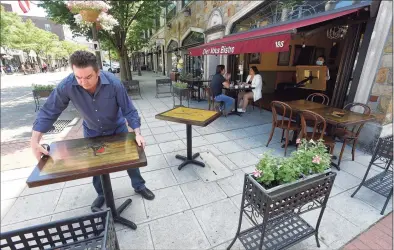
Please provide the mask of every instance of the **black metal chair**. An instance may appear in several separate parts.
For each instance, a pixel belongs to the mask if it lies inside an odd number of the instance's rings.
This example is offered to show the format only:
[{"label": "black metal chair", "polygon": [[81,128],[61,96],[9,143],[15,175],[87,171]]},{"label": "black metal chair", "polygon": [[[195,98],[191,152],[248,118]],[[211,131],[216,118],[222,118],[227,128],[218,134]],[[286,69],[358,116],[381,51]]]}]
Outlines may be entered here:
[{"label": "black metal chair", "polygon": [[[171,94],[172,96],[172,80],[168,78],[166,79],[156,79],[156,96],[154,97],[158,98],[159,96],[159,94]],[[160,91],[160,87],[169,87],[169,91]]]},{"label": "black metal chair", "polygon": [[[393,157],[393,136],[388,136],[390,137],[380,138],[373,154],[369,165],[363,179],[358,187],[355,191],[351,196],[352,198],[359,191],[362,186],[366,187],[379,194],[387,198],[380,214],[384,215],[383,214],[386,208],[389,201],[393,194],[393,163],[392,165]],[[373,164],[374,165],[384,170],[382,172],[372,177],[367,180],[366,179],[370,170]]]},{"label": "black metal chair", "polygon": [[129,81],[124,81],[123,83],[127,91],[131,93],[131,94],[135,93],[139,93],[138,94],[141,98],[142,99],[143,99],[141,95],[140,89],[139,82],[138,80],[133,80]]}]

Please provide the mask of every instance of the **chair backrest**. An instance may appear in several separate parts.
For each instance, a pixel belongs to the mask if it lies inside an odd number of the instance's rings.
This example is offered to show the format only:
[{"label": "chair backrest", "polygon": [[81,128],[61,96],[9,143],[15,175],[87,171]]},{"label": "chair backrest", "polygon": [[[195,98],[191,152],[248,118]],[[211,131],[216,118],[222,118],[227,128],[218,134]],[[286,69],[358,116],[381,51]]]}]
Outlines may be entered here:
[{"label": "chair backrest", "polygon": [[[285,123],[286,122],[290,120],[293,114],[293,111],[291,107],[287,104],[283,102],[277,101],[272,101],[271,104],[272,113],[273,117],[273,123],[278,124],[278,123],[283,127]],[[288,127],[290,127],[290,122],[288,122]],[[279,115],[283,116],[279,119]]]},{"label": "chair backrest", "polygon": [[131,80],[130,83],[132,86],[137,86],[138,85],[139,87],[139,81],[137,80]]},{"label": "chair backrest", "polygon": [[[310,94],[306,99],[308,101],[317,102],[325,105],[329,105],[330,100],[328,96],[324,94],[320,93],[312,93],[314,94]],[[321,101],[319,102],[320,101],[315,101],[317,100],[316,99]]]},{"label": "chair backrest", "polygon": [[[351,111],[364,114],[366,115],[370,115],[371,111],[370,107],[368,105],[360,103],[347,103],[349,104],[345,105],[343,109],[350,111]],[[360,124],[356,125],[355,125],[351,127],[351,131],[356,133],[356,136],[358,136],[365,123]],[[362,112],[358,112],[361,110],[362,110]]]},{"label": "chair backrest", "polygon": [[306,138],[307,136],[307,127],[309,126],[313,128],[312,133],[312,137],[307,139],[323,139],[324,134],[326,129],[326,122],[324,118],[320,115],[312,111],[306,110],[305,110],[301,112],[301,131],[300,135],[301,138],[305,137]]}]

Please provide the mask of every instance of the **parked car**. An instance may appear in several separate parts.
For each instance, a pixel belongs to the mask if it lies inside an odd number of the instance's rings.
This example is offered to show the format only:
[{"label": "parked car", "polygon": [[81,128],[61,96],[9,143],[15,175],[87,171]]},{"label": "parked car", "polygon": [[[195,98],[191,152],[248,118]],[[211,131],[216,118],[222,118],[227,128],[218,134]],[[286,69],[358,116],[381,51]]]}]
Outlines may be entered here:
[{"label": "parked car", "polygon": [[114,73],[120,73],[120,67],[119,63],[115,62],[112,62],[111,65],[108,63],[104,61],[103,64],[103,69],[104,71],[108,71]]}]

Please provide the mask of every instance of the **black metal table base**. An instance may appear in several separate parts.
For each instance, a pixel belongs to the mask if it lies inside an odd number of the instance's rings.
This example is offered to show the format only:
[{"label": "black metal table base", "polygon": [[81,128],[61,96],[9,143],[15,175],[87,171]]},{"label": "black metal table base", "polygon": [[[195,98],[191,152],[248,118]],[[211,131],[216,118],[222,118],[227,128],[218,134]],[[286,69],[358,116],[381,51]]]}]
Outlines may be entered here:
[{"label": "black metal table base", "polygon": [[111,182],[109,174],[104,174],[100,176],[100,177],[102,184],[105,199],[107,208],[110,208],[113,216],[113,220],[118,223],[122,224],[129,227],[134,230],[137,229],[137,225],[133,222],[126,219],[120,216],[124,209],[128,207],[131,203],[132,201],[131,199],[127,199],[126,201],[122,203],[122,205],[117,208],[116,208],[114,200]]},{"label": "black metal table base", "polygon": [[188,124],[186,124],[187,142],[187,156],[176,155],[175,157],[178,159],[183,160],[183,162],[178,166],[178,170],[182,170],[181,169],[188,164],[194,164],[203,167],[205,167],[205,164],[199,161],[195,160],[200,154],[198,153],[194,153],[196,154],[192,155],[192,125]]},{"label": "black metal table base", "polygon": [[187,159],[189,158],[184,156],[178,155],[175,156],[176,158],[185,161],[178,166],[178,170],[180,170],[185,166],[188,164],[194,164],[203,167],[205,167],[205,164],[202,162],[195,160],[200,154],[199,153],[195,153],[191,158],[192,159]]}]

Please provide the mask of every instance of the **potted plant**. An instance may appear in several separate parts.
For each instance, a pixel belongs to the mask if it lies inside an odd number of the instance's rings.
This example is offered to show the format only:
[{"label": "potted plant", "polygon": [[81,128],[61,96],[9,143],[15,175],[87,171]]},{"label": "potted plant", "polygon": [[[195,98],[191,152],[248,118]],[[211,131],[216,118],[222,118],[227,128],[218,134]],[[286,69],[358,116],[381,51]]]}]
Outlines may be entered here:
[{"label": "potted plant", "polygon": [[[245,247],[252,246],[259,249],[283,249],[309,237],[315,235],[317,246],[320,246],[318,239],[318,229],[337,173],[330,171],[331,156],[321,140],[316,142],[304,140],[297,140],[298,148],[289,158],[277,158],[266,152],[257,165],[254,172],[245,176],[238,229],[235,237],[228,249],[232,246],[237,238],[243,243]],[[314,228],[299,216],[301,214],[318,208],[322,208]],[[256,226],[240,232],[243,214]]]},{"label": "potted plant", "polygon": [[186,83],[180,82],[176,82],[176,83],[172,85],[173,97],[173,102],[175,107],[175,96],[178,96],[180,100],[180,105],[182,105],[182,97],[184,97],[188,102],[188,107],[189,105],[190,93],[190,89],[188,88],[188,84]]},{"label": "potted plant", "polygon": [[32,85],[33,89],[33,97],[37,98],[44,97],[48,97],[54,89],[55,87],[55,85],[42,85],[34,84]]},{"label": "potted plant", "polygon": [[77,14],[77,13],[81,15],[84,21],[91,22],[91,23],[96,22],[101,12],[107,12],[110,8],[110,7],[106,2],[102,1],[68,1],[67,6],[67,7],[72,13]]}]

